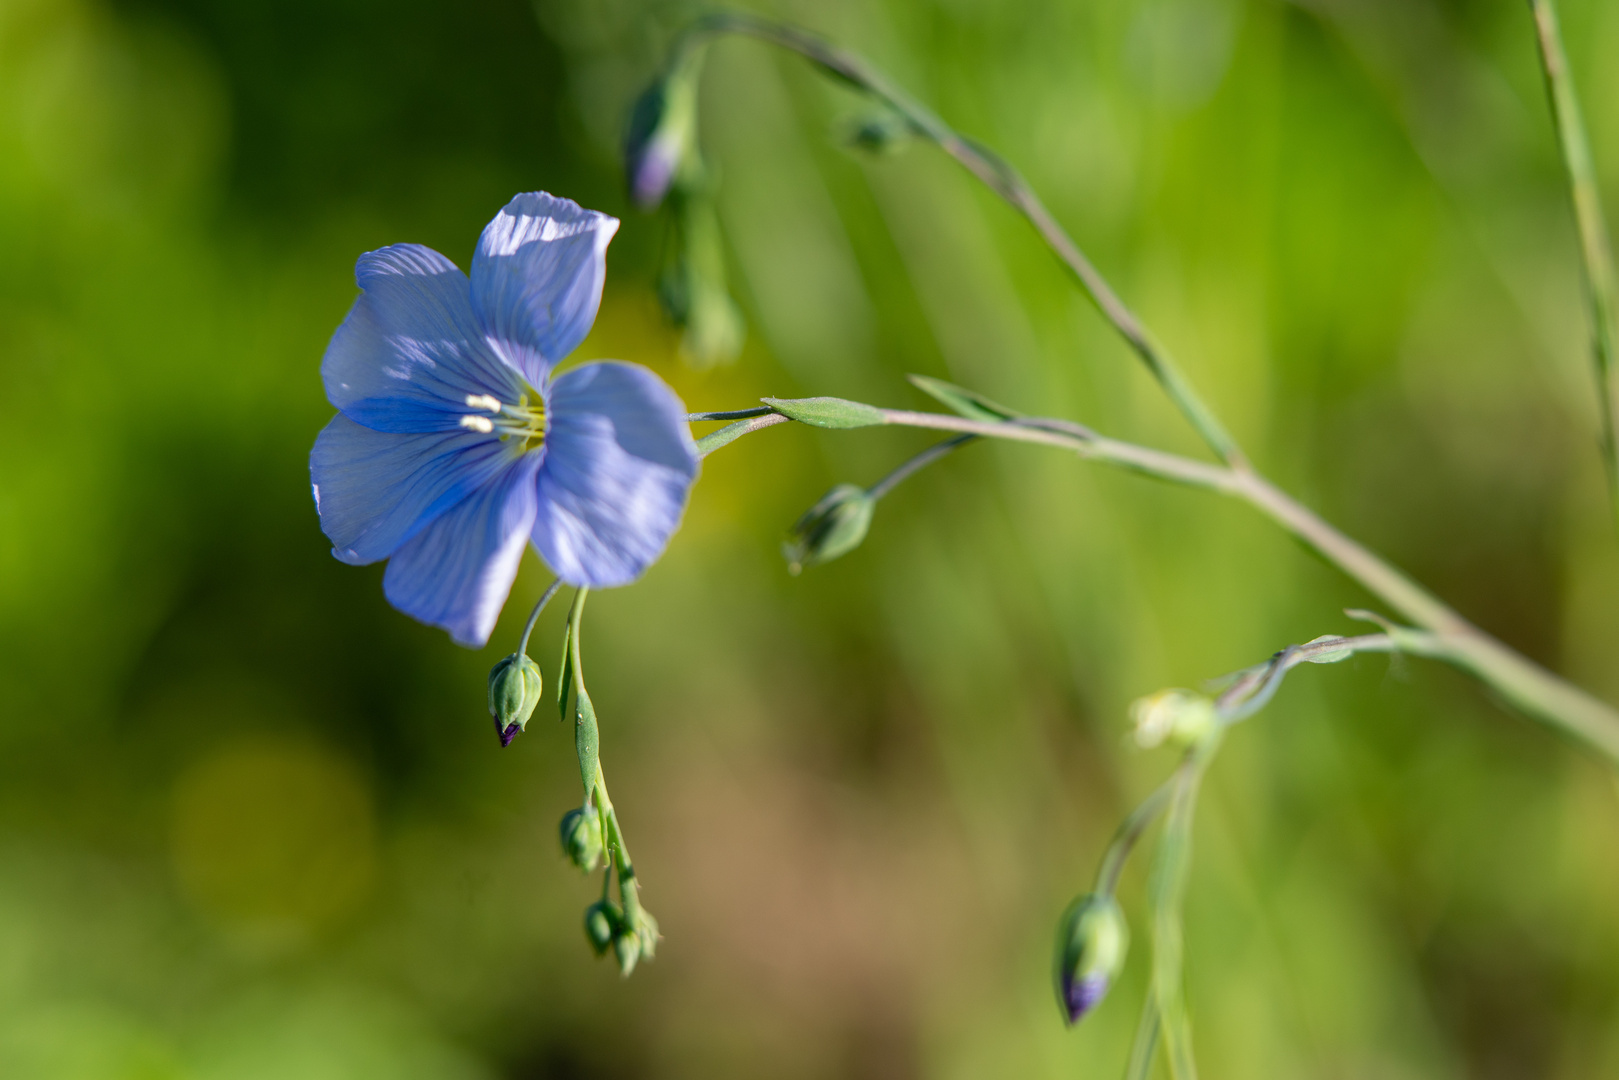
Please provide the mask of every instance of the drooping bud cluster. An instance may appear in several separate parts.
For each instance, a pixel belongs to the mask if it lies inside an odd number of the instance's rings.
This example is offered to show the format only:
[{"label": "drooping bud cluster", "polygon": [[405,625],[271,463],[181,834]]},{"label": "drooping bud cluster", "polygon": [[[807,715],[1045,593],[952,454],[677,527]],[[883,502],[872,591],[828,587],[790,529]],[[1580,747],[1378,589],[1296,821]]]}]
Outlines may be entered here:
[{"label": "drooping bud cluster", "polygon": [[1059,924],[1054,954],[1054,979],[1057,998],[1066,1023],[1072,1025],[1101,1001],[1122,969],[1129,945],[1128,925],[1115,899],[1110,895],[1091,893],[1076,899],[1065,912]]},{"label": "drooping bud cluster", "polygon": [[623,976],[628,977],[641,959],[653,960],[659,934],[655,919],[637,904],[634,913],[629,913],[611,900],[601,899],[586,909],[584,927],[587,939],[597,956],[603,956],[611,949]]},{"label": "drooping bud cluster", "polygon": [[508,746],[517,735],[523,731],[540,698],[543,687],[543,680],[537,664],[525,654],[514,653],[500,660],[490,672],[488,687],[490,711],[503,747]]},{"label": "drooping bud cluster", "polygon": [[790,530],[782,549],[791,573],[797,574],[805,567],[830,561],[856,548],[864,539],[869,529],[876,502],[865,489],[851,484],[839,484],[833,488],[798,520]]}]

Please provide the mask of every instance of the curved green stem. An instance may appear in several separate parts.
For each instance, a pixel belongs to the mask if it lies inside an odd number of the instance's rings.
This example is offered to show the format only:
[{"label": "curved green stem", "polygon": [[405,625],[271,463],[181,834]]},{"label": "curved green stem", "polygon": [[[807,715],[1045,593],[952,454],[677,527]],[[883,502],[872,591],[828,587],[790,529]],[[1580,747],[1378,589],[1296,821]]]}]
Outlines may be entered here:
[{"label": "curved green stem", "polygon": [[699,20],[681,37],[673,62],[716,37],[730,33],[749,37],[789,50],[811,61],[829,74],[877,98],[902,115],[919,134],[929,139],[1023,215],[1067,268],[1085,294],[1133,350],[1211,449],[1226,463],[1239,466],[1247,461],[1236,443],[1188,381],[1165,347],[1156,340],[1080,249],[1014,167],[996,153],[955,131],[932,111],[899,88],[860,57],[797,28],[749,14],[725,13]]},{"label": "curved green stem", "polygon": [[536,604],[526,622],[515,654],[519,656],[525,655],[530,637],[538,618],[545,607],[562,585],[561,578],[556,578],[544,592]]},{"label": "curved green stem", "polygon": [[1563,42],[1553,0],[1529,0],[1537,32],[1540,57],[1554,123],[1569,181],[1582,253],[1586,291],[1592,326],[1592,353],[1598,385],[1604,460],[1610,483],[1614,512],[1619,515],[1619,437],[1614,429],[1619,412],[1619,374],[1615,353],[1619,338],[1614,260],[1602,206],[1596,172]]},{"label": "curved green stem", "polygon": [[[696,444],[700,456],[704,457],[742,436],[761,429],[785,422],[787,418],[767,409],[763,413],[752,410],[738,410],[739,413],[745,413],[746,417],[697,439]],[[717,420],[726,414],[710,415]]]},{"label": "curved green stem", "polygon": [[1135,846],[1152,822],[1164,809],[1173,793],[1175,780],[1171,778],[1156,789],[1120,824],[1098,870],[1095,893],[1111,896],[1115,891],[1124,867]]},{"label": "curved green stem", "polygon": [[569,636],[569,672],[582,723],[589,723],[592,740],[588,767],[582,760],[582,769],[588,769],[586,780],[587,804],[594,801],[601,821],[603,842],[610,855],[609,877],[616,871],[621,901],[627,922],[636,926],[640,916],[639,889],[634,870],[606,783],[595,738],[596,719],[583,676],[581,642],[582,614],[589,587],[582,587],[577,595],[570,615]]},{"label": "curved green stem", "polygon": [[[1039,444],[1069,450],[1087,459],[1143,475],[1240,498],[1311,548],[1429,636],[1408,650],[1448,661],[1477,677],[1525,713],[1568,732],[1619,765],[1619,709],[1555,675],[1482,631],[1396,567],[1345,534],[1247,466],[1221,466],[1105,437],[1067,421],[1026,417],[997,421],[845,403],[870,412],[872,423],[940,430]],[[778,409],[795,404],[781,400]]]},{"label": "curved green stem", "polygon": [[874,484],[868,490],[868,495],[874,500],[880,500],[907,478],[962,446],[979,438],[976,434],[964,434],[939,442],[910,458]]}]

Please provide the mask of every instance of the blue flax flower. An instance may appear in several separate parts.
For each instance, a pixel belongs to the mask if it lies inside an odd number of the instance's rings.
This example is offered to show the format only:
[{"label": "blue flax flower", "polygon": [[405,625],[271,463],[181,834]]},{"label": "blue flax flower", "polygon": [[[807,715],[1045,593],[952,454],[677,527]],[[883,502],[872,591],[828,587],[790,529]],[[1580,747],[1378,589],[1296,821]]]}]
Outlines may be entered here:
[{"label": "blue flax flower", "polygon": [[469,278],[441,254],[420,245],[395,245],[361,256],[355,271],[362,293],[332,339],[321,365],[326,394],[340,412],[318,436],[310,460],[315,503],[336,558],[355,565],[388,559],[383,591],[395,607],[472,647],[485,644],[511,588],[527,540],[565,582],[578,586],[617,586],[633,581],[661,554],[680,521],[699,462],[680,398],[648,368],[617,362],[594,362],[553,376],[553,367],[580,343],[593,323],[601,299],[607,246],[619,221],[542,192],[516,196],[482,232]]}]

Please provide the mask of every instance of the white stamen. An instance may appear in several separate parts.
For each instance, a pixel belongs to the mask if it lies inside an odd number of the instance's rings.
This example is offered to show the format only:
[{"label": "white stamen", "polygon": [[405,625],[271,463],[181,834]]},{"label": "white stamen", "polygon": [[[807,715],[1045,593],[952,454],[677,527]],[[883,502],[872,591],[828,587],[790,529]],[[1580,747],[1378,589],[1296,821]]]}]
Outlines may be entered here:
[{"label": "white stamen", "polygon": [[498,414],[502,411],[503,407],[500,401],[491,395],[468,395],[465,399],[465,403],[468,407],[484,409],[492,413]]},{"label": "white stamen", "polygon": [[462,417],[460,421],[460,426],[482,433],[488,434],[493,431],[492,421],[486,417],[468,414]]}]

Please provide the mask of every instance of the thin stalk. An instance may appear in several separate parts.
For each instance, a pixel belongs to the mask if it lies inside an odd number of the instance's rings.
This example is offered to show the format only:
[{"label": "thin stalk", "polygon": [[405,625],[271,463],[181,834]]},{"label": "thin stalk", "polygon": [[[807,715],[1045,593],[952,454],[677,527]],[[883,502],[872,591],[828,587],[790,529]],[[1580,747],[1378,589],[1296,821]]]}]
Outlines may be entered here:
[{"label": "thin stalk", "polygon": [[1111,896],[1115,891],[1124,867],[1136,844],[1149,826],[1164,809],[1174,789],[1173,777],[1153,791],[1119,826],[1099,868],[1095,892],[1101,895]]},{"label": "thin stalk", "polygon": [[746,417],[695,440],[700,456],[704,457],[744,435],[780,423],[786,422],[787,418],[766,409],[762,414],[751,409],[738,412],[750,414]]},{"label": "thin stalk", "polygon": [[1086,459],[1155,478],[1239,498],[1290,533],[1394,610],[1400,617],[1431,635],[1424,642],[1425,655],[1445,660],[1468,671],[1526,714],[1567,731],[1619,765],[1619,709],[1570,683],[1492,638],[1390,563],[1346,535],[1247,466],[1217,466],[1158,450],[1103,437],[1061,421],[1029,418],[998,422],[941,414],[879,409],[884,424],[950,431],[1045,445],[1068,450]]},{"label": "thin stalk", "polygon": [[620,897],[627,920],[640,912],[639,891],[634,868],[607,788],[603,771],[598,763],[596,782],[596,794],[600,805],[604,828],[603,836],[617,873]]},{"label": "thin stalk", "polygon": [[1190,750],[1172,780],[1173,792],[1168,819],[1160,843],[1151,894],[1151,904],[1154,930],[1152,995],[1155,999],[1166,1053],[1173,1080],[1194,1080],[1197,1074],[1191,1043],[1191,1033],[1184,1006],[1183,941],[1181,911],[1190,863],[1193,818],[1202,779],[1221,741],[1219,727]]},{"label": "thin stalk", "polygon": [[1604,457],[1615,513],[1619,515],[1619,439],[1615,427],[1619,409],[1619,374],[1615,354],[1619,339],[1615,313],[1619,310],[1613,254],[1603,211],[1594,163],[1565,49],[1553,0],[1530,0],[1552,116],[1568,177],[1582,251],[1586,292],[1592,325],[1592,352],[1597,380]]},{"label": "thin stalk", "polygon": [[[589,794],[595,801],[601,821],[604,844],[610,853],[612,860],[607,872],[616,870],[621,900],[626,918],[630,925],[636,925],[631,916],[639,915],[640,907],[635,873],[608,790],[598,754],[595,768],[593,789]],[[576,696],[582,699],[588,696],[582,671],[581,631],[584,603],[589,588],[581,588],[575,600],[570,621],[571,676]]]},{"label": "thin stalk", "polygon": [[1443,652],[1434,635],[1426,632],[1400,628],[1397,632],[1350,637],[1327,637],[1302,645],[1292,645],[1278,652],[1269,661],[1230,676],[1229,684],[1216,700],[1216,710],[1222,722],[1232,724],[1247,718],[1264,707],[1279,687],[1284,675],[1299,664],[1333,662],[1322,657],[1345,658],[1350,654],[1365,652],[1395,653],[1403,652],[1432,657],[1443,657]]},{"label": "thin stalk", "polygon": [[1149,992],[1144,1002],[1125,1076],[1127,1080],[1148,1080],[1159,1034],[1160,1022],[1154,995]]},{"label": "thin stalk", "polygon": [[1235,466],[1246,463],[1239,446],[1187,380],[1166,348],[1156,340],[1077,245],[1014,167],[996,153],[955,131],[931,110],[900,89],[860,57],[794,27],[743,13],[725,13],[698,20],[677,45],[677,56],[727,32],[747,36],[797,53],[837,78],[877,98],[902,115],[917,133],[929,139],[1023,215],[1074,277],[1081,289],[1143,362],[1181,412],[1220,459]]},{"label": "thin stalk", "polygon": [[760,406],[737,410],[693,413],[686,416],[686,421],[690,423],[719,421],[730,421],[767,415],[773,412],[769,406]]},{"label": "thin stalk", "polygon": [[900,465],[868,489],[868,495],[874,500],[881,499],[900,483],[921,469],[946,456],[956,449],[979,438],[973,434],[963,434],[935,444]]},{"label": "thin stalk", "polygon": [[557,578],[548,587],[539,599],[527,620],[516,651],[517,656],[524,656],[532,632],[542,611],[562,585],[561,579]]}]

